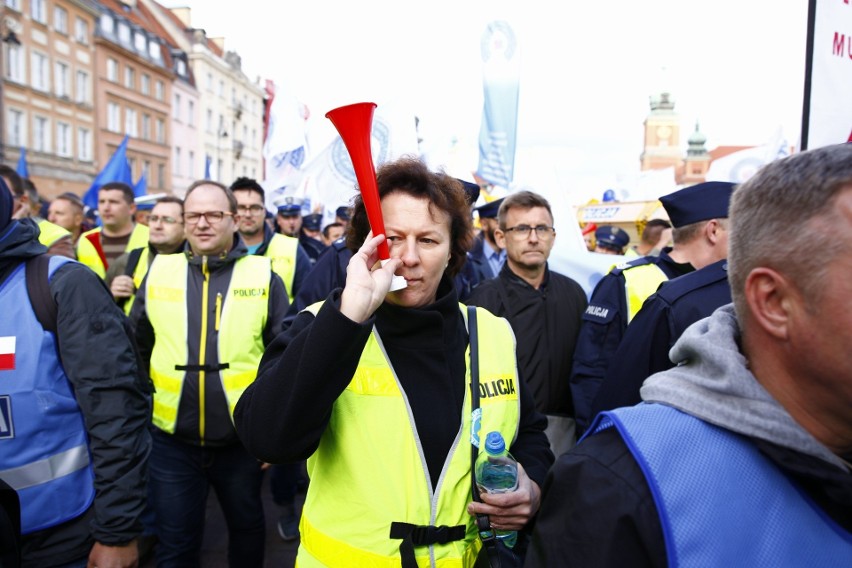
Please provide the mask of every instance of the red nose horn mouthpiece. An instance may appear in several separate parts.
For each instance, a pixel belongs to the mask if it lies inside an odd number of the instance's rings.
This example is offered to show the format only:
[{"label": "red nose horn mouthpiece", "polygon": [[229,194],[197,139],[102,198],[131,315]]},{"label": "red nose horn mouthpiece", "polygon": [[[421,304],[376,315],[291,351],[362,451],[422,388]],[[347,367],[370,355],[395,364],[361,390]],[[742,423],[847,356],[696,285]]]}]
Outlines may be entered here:
[{"label": "red nose horn mouthpiece", "polygon": [[[328,111],[325,116],[330,120],[337,130],[349,154],[365,207],[371,229],[374,235],[385,234],[385,230],[371,149],[371,132],[373,115],[377,104],[370,102],[364,102],[339,107]],[[385,261],[391,258],[386,240],[377,247],[380,260]],[[396,275],[391,287],[392,291],[405,287],[405,279]]]}]

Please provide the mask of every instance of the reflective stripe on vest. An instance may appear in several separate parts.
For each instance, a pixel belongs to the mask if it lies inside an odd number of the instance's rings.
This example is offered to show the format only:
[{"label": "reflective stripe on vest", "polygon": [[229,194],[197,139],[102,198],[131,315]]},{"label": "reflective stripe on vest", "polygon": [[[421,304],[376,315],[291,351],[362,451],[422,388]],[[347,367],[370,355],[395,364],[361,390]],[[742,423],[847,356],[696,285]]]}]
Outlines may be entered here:
[{"label": "reflective stripe on vest", "polygon": [[38,240],[42,244],[49,248],[51,246],[64,237],[71,237],[71,233],[65,229],[57,225],[46,220],[43,219],[38,222],[38,225],[40,232]]},{"label": "reflective stripe on vest", "polygon": [[[149,249],[146,245],[142,250],[133,274],[133,278],[134,289],[138,290],[141,285],[148,270],[148,261],[150,253]],[[126,315],[129,315],[137,294],[133,293],[124,304],[123,309]]]},{"label": "reflective stripe on vest", "polygon": [[[58,358],[54,335],[42,328],[32,308],[26,286],[25,265],[21,264],[0,287],[0,305],[4,308],[0,320],[0,337],[8,354],[10,347],[12,356],[7,358],[0,375],[0,477],[17,491],[21,504],[22,533],[27,534],[54,526],[77,517],[88,509],[94,498],[94,476],[90,461],[87,435],[83,417],[69,381]],[[47,274],[52,275],[59,266],[72,261],[63,257],[51,257]]]},{"label": "reflective stripe on vest", "polygon": [[272,270],[280,276],[285,286],[290,303],[294,301],[293,287],[297,249],[299,242],[297,238],[291,237],[281,234],[275,233],[270,241],[264,256],[272,261]]},{"label": "reflective stripe on vest", "polygon": [[[271,269],[270,261],[264,257],[248,256],[240,258],[234,263],[227,293],[217,305],[217,299],[208,297],[206,277],[202,293],[201,338],[188,338],[188,310],[186,293],[189,261],[184,253],[156,256],[148,272],[145,296],[147,316],[157,336],[151,358],[150,373],[156,389],[154,396],[153,424],[166,432],[174,434],[185,375],[185,371],[175,369],[175,365],[203,365],[207,363],[204,350],[209,330],[218,330],[217,348],[219,365],[229,364],[227,369],[219,369],[218,373],[228,404],[228,409],[233,421],[233,410],[242,393],[256,378],[257,369],[264,350],[263,335],[267,320]],[[199,371],[200,431],[203,437],[205,416],[203,395],[205,371]],[[199,342],[199,361],[188,361],[188,341]],[[216,308],[212,321],[207,321],[208,306]]]},{"label": "reflective stripe on vest", "polygon": [[[410,406],[384,350],[381,338],[374,329],[364,349],[353,379],[335,402],[329,423],[314,454],[307,460],[311,480],[300,526],[301,544],[298,555],[299,568],[319,566],[400,566],[399,540],[389,538],[391,523],[396,522],[436,526],[466,526],[465,540],[414,548],[418,564],[447,567],[472,566],[480,545],[474,519],[465,509],[471,500],[470,456],[471,408],[469,385],[466,389],[460,428],[434,492]],[[482,309],[477,309],[480,346],[481,402],[482,417],[478,432],[500,431],[508,442],[516,439],[520,411],[520,396],[517,376],[514,337],[508,322]],[[319,303],[307,308],[314,313],[319,309]]]},{"label": "reflective stripe on vest", "polygon": [[628,324],[641,308],[645,300],[651,295],[656,292],[659,286],[668,279],[664,272],[655,264],[651,263],[628,268],[621,273],[624,275],[628,310],[627,318]]},{"label": "reflective stripe on vest", "polygon": [[[97,234],[99,239],[102,228],[97,228],[83,233],[80,237],[77,243],[77,259],[90,268],[103,279],[106,277],[106,267],[97,250],[88,237]],[[137,248],[147,247],[149,231],[147,226],[140,223],[136,223],[125,248],[125,253]]]},{"label": "reflective stripe on vest", "polygon": [[852,535],[834,522],[747,438],[710,424],[665,405],[643,403],[638,406],[601,414],[592,429],[595,433],[614,425],[641,468],[653,496],[663,531],[669,566],[766,566],[815,567],[847,565],[852,556]]}]

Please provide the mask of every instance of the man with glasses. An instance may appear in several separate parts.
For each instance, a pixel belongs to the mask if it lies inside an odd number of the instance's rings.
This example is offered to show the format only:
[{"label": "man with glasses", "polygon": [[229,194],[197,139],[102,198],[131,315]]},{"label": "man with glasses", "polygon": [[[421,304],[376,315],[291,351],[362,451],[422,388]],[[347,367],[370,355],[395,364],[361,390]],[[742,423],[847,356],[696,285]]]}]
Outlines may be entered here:
[{"label": "man with glasses", "polygon": [[265,527],[260,491],[262,478],[261,464],[247,453],[237,436],[232,420],[232,411],[244,389],[254,380],[263,351],[278,332],[288,305],[285,289],[268,258],[250,254],[237,233],[240,219],[236,197],[223,185],[206,180],[194,183],[185,194],[184,217],[188,246],[183,254],[157,255],[137,295],[130,318],[135,327],[141,354],[155,388],[150,466],[151,502],[156,516],[159,539],[156,552],[158,565],[199,565],[208,487],[215,488],[229,531],[229,565],[234,566],[263,566]]},{"label": "man with glasses", "polygon": [[473,291],[467,303],[485,308],[509,321],[516,335],[519,373],[533,393],[538,411],[548,416],[546,433],[552,450],[557,457],[575,444],[575,428],[571,395],[568,382],[574,350],[583,312],[587,306],[586,296],[581,286],[573,280],[550,270],[547,262],[556,237],[550,204],[544,197],[529,191],[522,191],[505,197],[497,214],[498,226],[494,233],[497,244],[506,250],[506,262],[496,278],[482,282]]},{"label": "man with glasses", "polygon": [[248,249],[249,254],[268,257],[272,262],[272,268],[281,278],[286,288],[289,300],[291,304],[311,266],[311,261],[306,252],[299,243],[299,238],[274,232],[265,221],[265,192],[256,180],[245,177],[239,177],[232,184],[230,188],[237,200],[239,217],[238,231],[241,238]]},{"label": "man with glasses", "polygon": [[118,304],[122,307],[126,314],[130,313],[135,295],[156,255],[161,254],[173,254],[183,249],[184,243],[183,200],[173,196],[167,196],[160,199],[154,205],[148,218],[149,226],[148,246],[135,249],[118,257],[107,270],[106,282]]}]

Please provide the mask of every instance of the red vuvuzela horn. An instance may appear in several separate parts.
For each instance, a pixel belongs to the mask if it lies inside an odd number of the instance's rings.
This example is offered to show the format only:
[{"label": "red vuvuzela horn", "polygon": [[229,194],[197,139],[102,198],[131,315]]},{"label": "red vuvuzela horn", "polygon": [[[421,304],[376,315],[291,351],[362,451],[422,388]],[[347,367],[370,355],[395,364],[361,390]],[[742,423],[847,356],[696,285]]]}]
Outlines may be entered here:
[{"label": "red vuvuzela horn", "polygon": [[[371,129],[374,110],[377,105],[371,102],[364,102],[340,107],[327,112],[325,116],[333,123],[344,143],[351,159],[370,225],[374,235],[385,234],[384,225],[376,180],[376,175],[371,150]],[[379,258],[384,261],[390,257],[387,242],[383,241],[378,248]]]},{"label": "red vuvuzela horn", "polygon": [[[350,156],[373,235],[385,234],[385,230],[371,149],[371,133],[373,114],[377,104],[370,102],[365,102],[338,107],[327,112],[325,116],[330,120],[337,130]],[[384,262],[391,257],[386,240],[378,246],[378,258]],[[392,291],[405,287],[405,279],[395,276],[391,287]]]}]

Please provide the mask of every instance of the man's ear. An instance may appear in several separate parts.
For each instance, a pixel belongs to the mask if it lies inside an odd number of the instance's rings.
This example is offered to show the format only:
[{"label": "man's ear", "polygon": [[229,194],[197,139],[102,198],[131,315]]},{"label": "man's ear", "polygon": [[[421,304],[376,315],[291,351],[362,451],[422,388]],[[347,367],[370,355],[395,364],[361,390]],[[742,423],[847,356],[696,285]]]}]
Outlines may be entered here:
[{"label": "man's ear", "polygon": [[502,249],[506,249],[506,238],[505,234],[502,230],[498,228],[499,229],[495,229],[494,236],[496,244]]},{"label": "man's ear", "polygon": [[754,322],[768,334],[779,339],[784,339],[788,337],[792,313],[795,306],[797,291],[783,275],[768,267],[759,267],[751,271],[746,279],[744,290],[746,301],[749,307],[750,315]]}]

